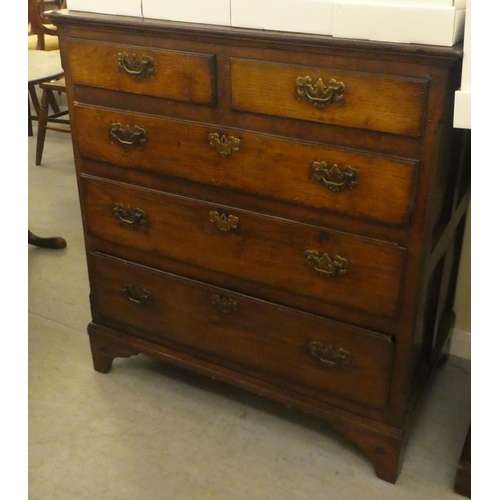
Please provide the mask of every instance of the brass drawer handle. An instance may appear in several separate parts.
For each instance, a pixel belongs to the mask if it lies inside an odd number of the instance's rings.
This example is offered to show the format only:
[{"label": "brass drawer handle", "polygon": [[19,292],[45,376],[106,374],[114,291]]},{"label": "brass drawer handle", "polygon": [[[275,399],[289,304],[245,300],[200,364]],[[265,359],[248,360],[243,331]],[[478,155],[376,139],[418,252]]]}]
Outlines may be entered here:
[{"label": "brass drawer handle", "polygon": [[227,232],[231,230],[235,230],[238,228],[239,218],[232,215],[226,216],[224,213],[219,215],[218,211],[209,211],[209,221],[215,224],[218,229],[223,232]]},{"label": "brass drawer handle", "polygon": [[321,363],[330,367],[340,368],[351,363],[351,354],[347,351],[341,348],[333,348],[331,345],[325,348],[321,342],[311,342],[309,345],[309,351],[312,356],[318,359]]},{"label": "brass drawer handle", "polygon": [[318,182],[333,192],[336,192],[348,188],[352,189],[358,184],[359,172],[357,168],[347,166],[341,171],[335,163],[332,167],[328,167],[327,163],[323,161],[321,162],[313,161],[310,179]]},{"label": "brass drawer handle", "polygon": [[125,73],[134,78],[140,79],[154,76],[154,62],[151,56],[142,55],[141,60],[135,53],[131,56],[124,52],[118,54],[118,69],[120,73]]},{"label": "brass drawer handle", "polygon": [[213,294],[211,297],[211,301],[214,306],[221,312],[225,314],[233,313],[233,312],[237,311],[238,307],[238,303],[237,301],[227,297],[221,296],[217,294]]},{"label": "brass drawer handle", "polygon": [[119,123],[112,123],[110,130],[111,142],[117,141],[120,145],[126,148],[131,148],[135,146],[140,146],[144,144],[146,140],[146,131],[142,128],[135,125],[132,130],[128,125],[124,127]]},{"label": "brass drawer handle", "polygon": [[119,219],[121,225],[128,227],[134,228],[146,222],[146,215],[144,211],[138,208],[125,207],[120,203],[114,203],[113,208],[113,212],[116,218]]},{"label": "brass drawer handle", "polygon": [[312,83],[312,78],[308,76],[304,77],[298,77],[296,83],[297,93],[300,98],[304,97],[318,109],[322,109],[333,103],[342,104],[344,99],[345,84],[332,78],[329,81],[327,87],[323,82],[322,78],[318,78],[315,84]]},{"label": "brass drawer handle", "polygon": [[123,284],[122,292],[128,300],[134,303],[139,304],[144,306],[149,305],[152,301],[152,293],[148,290],[135,287],[129,284]]},{"label": "brass drawer handle", "polygon": [[319,275],[326,277],[332,277],[347,274],[348,266],[348,260],[337,255],[332,260],[325,252],[321,258],[316,250],[307,250],[305,253],[306,256],[305,261],[306,265],[311,266]]},{"label": "brass drawer handle", "polygon": [[216,149],[221,155],[226,156],[230,156],[234,152],[240,151],[239,150],[240,139],[231,136],[228,138],[223,134],[220,138],[218,133],[210,133],[208,137],[210,146]]}]

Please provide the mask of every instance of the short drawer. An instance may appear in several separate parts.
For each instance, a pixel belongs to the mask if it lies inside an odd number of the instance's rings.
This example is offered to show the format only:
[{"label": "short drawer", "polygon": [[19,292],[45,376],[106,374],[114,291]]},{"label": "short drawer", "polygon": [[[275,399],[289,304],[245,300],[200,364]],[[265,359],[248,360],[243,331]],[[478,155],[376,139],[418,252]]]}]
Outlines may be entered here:
[{"label": "short drawer", "polygon": [[225,187],[293,204],[311,207],[319,210],[397,225],[407,225],[412,211],[418,162],[297,141],[239,130],[226,130],[219,127],[165,119],[150,116],[79,105],[75,105],[76,132],[79,152],[85,158],[112,163],[119,166],[179,177],[201,183]]},{"label": "short drawer", "polygon": [[151,341],[169,346],[179,344],[180,348],[190,348],[193,354],[257,378],[329,403],[337,403],[344,398],[370,407],[383,408],[387,400],[394,348],[393,344],[388,337],[238,294],[222,289],[104,256],[92,254],[89,259],[92,311],[95,322],[124,330]]},{"label": "short drawer", "polygon": [[81,182],[87,232],[95,237],[143,252],[161,256],[302,296],[307,296],[329,303],[363,310],[376,315],[394,317],[397,313],[405,249],[396,245],[231,208],[94,178],[82,177]]},{"label": "short drawer", "polygon": [[87,41],[70,39],[67,43],[69,72],[72,76],[73,82],[77,84],[111,90],[151,96],[185,102],[208,105],[216,105],[215,54],[194,53],[106,43],[98,43]]},{"label": "short drawer", "polygon": [[233,58],[231,62],[231,88],[233,109],[276,116],[412,136],[420,136],[423,131],[428,84],[426,79],[398,77],[389,75],[355,72],[328,68],[312,67]]}]

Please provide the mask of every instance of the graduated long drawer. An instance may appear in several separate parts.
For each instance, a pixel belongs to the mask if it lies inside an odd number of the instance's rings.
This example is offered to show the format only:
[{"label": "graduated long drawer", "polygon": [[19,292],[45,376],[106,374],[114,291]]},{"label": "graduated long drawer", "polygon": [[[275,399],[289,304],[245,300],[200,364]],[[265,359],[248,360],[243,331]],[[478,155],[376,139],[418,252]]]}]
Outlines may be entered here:
[{"label": "graduated long drawer", "polygon": [[201,183],[226,187],[288,203],[312,207],[319,210],[399,225],[408,224],[412,212],[418,162],[315,144],[295,141],[279,137],[155,117],[94,107],[75,105],[76,134],[79,152],[83,158],[107,162],[127,168],[178,177]]},{"label": "graduated long drawer", "polygon": [[184,349],[189,346],[195,355],[288,389],[331,403],[341,404],[342,398],[373,407],[381,408],[386,404],[394,346],[388,337],[252,298],[226,290],[108,257],[90,254],[91,297],[94,321],[113,328],[119,328],[156,343],[172,346],[172,341]]},{"label": "graduated long drawer", "polygon": [[81,182],[87,232],[97,238],[144,252],[145,263],[149,253],[232,276],[296,294],[307,296],[329,303],[346,306],[382,316],[393,317],[397,314],[405,253],[405,249],[396,245],[249,212],[122,184],[84,176]]}]

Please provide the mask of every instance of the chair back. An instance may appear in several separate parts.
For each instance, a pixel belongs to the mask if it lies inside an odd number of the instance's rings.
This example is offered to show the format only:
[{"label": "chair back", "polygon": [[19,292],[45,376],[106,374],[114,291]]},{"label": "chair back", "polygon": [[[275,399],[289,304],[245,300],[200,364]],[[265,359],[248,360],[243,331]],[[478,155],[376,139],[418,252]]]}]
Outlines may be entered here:
[{"label": "chair back", "polygon": [[[45,36],[48,35],[57,36],[57,30],[55,26],[50,23],[44,13],[46,4],[45,0],[28,0],[28,22],[31,28],[31,33],[37,36],[36,50],[45,50]],[[60,8],[66,8],[66,0],[55,0],[52,6]]]}]

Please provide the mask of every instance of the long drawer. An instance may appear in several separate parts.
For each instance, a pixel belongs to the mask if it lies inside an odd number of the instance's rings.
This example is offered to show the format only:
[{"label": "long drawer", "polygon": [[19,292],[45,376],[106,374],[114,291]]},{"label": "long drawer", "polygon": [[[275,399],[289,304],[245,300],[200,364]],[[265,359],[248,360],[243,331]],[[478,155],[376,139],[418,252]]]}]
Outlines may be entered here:
[{"label": "long drawer", "polygon": [[238,130],[226,130],[216,126],[204,125],[75,104],[74,108],[78,148],[81,155],[92,160],[109,162],[119,166],[178,177],[202,183],[226,187],[290,203],[313,207],[320,210],[398,225],[407,224],[412,210],[418,162],[296,141]]},{"label": "long drawer", "polygon": [[315,67],[233,58],[231,62],[231,79],[232,105],[233,109],[283,117],[412,136],[421,136],[423,132],[428,86],[428,80],[420,78],[408,78],[379,74],[347,71],[330,67]]},{"label": "long drawer", "polygon": [[172,342],[192,348],[194,354],[247,374],[326,402],[337,403],[343,398],[371,407],[381,408],[386,405],[394,348],[389,338],[384,336],[238,294],[222,289],[104,256],[90,254],[91,299],[94,319],[103,325],[126,330],[132,328],[134,334],[161,344],[172,345]]},{"label": "long drawer", "polygon": [[69,59],[69,71],[75,84],[83,85],[144,95],[185,102],[208,105],[216,105],[215,54],[185,52],[130,45],[122,45],[71,39],[67,43]]},{"label": "long drawer", "polygon": [[397,314],[402,274],[404,265],[405,249],[396,245],[310,226],[229,207],[220,206],[109,181],[82,176],[81,183],[87,231],[95,237],[144,252],[144,261],[150,253],[289,292],[314,298],[325,302],[363,310],[374,315],[393,317]]}]

